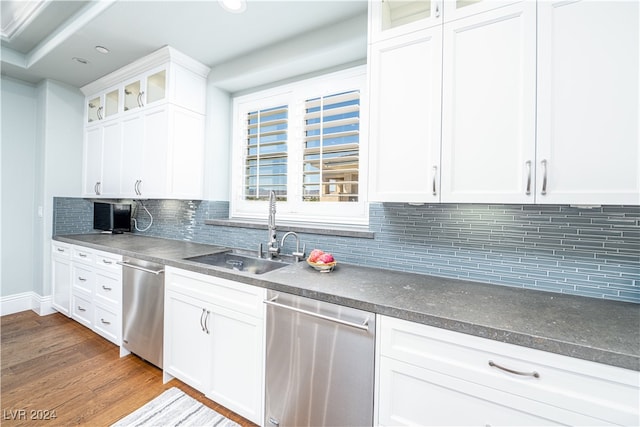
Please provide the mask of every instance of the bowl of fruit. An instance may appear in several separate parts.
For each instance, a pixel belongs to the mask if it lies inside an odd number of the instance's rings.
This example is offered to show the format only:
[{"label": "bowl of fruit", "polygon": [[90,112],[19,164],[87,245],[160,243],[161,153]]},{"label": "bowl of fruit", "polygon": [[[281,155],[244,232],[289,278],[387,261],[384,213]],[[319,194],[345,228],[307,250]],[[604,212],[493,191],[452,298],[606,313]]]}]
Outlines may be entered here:
[{"label": "bowl of fruit", "polygon": [[327,273],[333,271],[337,263],[332,254],[323,251],[319,249],[314,249],[309,255],[307,259],[307,263],[313,268],[318,271]]}]

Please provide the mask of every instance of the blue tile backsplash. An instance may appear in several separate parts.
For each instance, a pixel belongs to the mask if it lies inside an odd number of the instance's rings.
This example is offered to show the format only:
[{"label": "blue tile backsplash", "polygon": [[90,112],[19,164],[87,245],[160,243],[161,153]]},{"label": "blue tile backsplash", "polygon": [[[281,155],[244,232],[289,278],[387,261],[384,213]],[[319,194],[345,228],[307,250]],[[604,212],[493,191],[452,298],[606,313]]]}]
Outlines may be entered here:
[{"label": "blue tile backsplash", "polygon": [[[370,230],[376,236],[372,239],[298,233],[308,252],[315,247],[330,250],[341,262],[511,286],[640,303],[640,208],[633,206],[606,206],[584,209],[563,205],[507,205],[439,204],[416,206],[399,203],[375,203],[370,206]],[[153,223],[145,235],[257,250],[258,242],[266,242],[266,222],[264,230],[204,224],[206,219],[223,219],[228,217],[228,202],[204,201],[148,200],[143,203],[153,215]],[[54,234],[92,233],[92,204],[90,200],[74,198],[54,198]],[[149,224],[149,217],[139,204],[136,213],[138,228],[143,229]],[[284,251],[291,252],[292,239]],[[285,226],[279,226],[281,232],[287,231]]]}]

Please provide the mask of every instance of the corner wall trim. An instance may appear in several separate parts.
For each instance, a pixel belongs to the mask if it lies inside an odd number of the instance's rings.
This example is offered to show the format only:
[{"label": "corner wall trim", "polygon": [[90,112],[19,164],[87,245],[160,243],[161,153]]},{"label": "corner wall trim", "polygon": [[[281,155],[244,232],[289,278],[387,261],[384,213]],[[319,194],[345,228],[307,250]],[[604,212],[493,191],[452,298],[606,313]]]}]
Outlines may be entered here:
[{"label": "corner wall trim", "polygon": [[0,297],[0,315],[6,315],[20,312],[28,310],[32,310],[41,316],[42,316],[54,313],[55,311],[52,307],[52,296],[41,296],[34,292],[25,292],[23,293]]}]

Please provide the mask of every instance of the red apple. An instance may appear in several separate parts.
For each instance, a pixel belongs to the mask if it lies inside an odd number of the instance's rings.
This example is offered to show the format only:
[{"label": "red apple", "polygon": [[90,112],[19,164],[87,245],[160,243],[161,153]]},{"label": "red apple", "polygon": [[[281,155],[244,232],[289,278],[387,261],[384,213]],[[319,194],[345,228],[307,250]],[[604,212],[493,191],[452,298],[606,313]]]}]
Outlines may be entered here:
[{"label": "red apple", "polygon": [[334,262],[334,257],[329,253],[324,253],[318,258],[318,262],[325,263],[323,264],[328,264]]},{"label": "red apple", "polygon": [[325,253],[322,250],[318,249],[313,249],[315,250],[312,250],[308,257],[308,261],[311,262],[317,262],[319,257]]}]

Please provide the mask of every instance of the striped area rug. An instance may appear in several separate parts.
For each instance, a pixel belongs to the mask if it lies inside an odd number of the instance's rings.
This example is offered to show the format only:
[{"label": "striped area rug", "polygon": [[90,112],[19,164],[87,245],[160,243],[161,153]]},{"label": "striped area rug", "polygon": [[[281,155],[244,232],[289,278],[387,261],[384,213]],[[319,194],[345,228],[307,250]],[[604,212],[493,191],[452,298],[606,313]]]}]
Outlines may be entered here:
[{"label": "striped area rug", "polygon": [[202,427],[206,426],[227,427],[239,427],[239,425],[187,395],[176,387],[167,390],[157,397],[132,413],[112,425],[112,427],[149,426],[183,426]]}]

